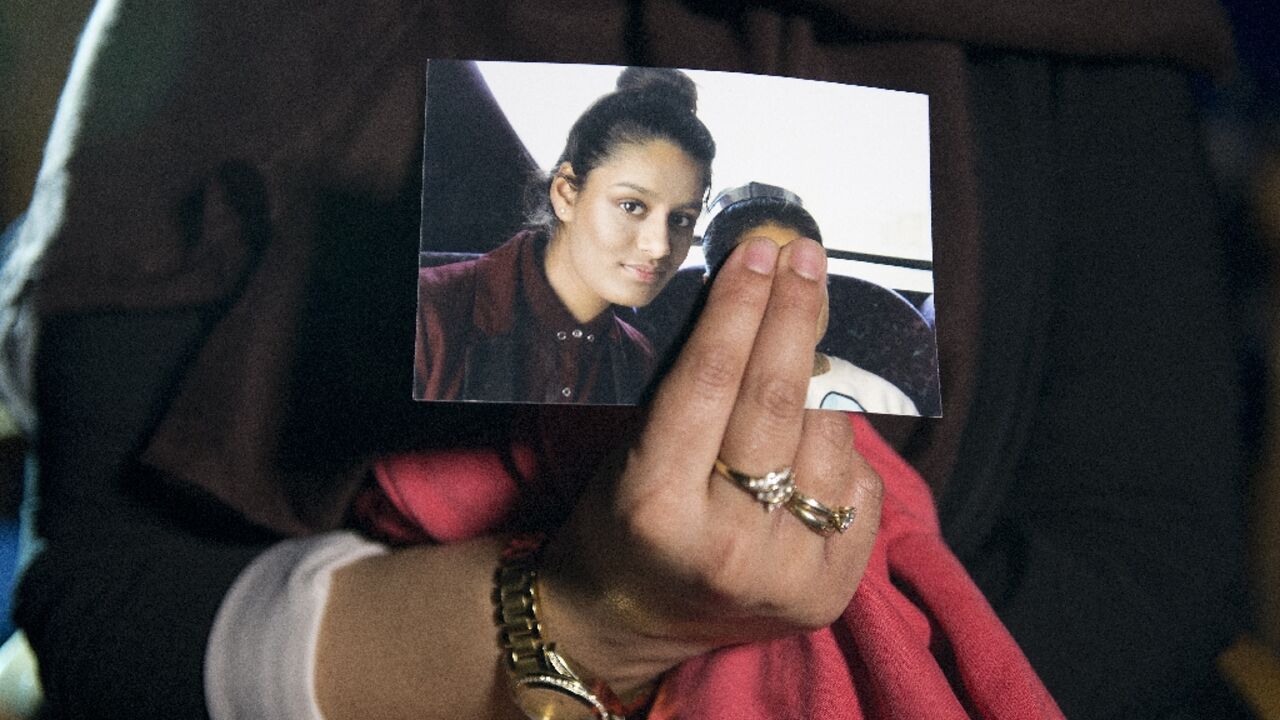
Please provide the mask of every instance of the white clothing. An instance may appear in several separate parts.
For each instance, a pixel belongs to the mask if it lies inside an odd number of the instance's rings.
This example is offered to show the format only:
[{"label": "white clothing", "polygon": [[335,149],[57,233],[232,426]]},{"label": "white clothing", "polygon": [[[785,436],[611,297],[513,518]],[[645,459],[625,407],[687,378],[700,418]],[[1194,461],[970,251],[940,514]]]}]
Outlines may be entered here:
[{"label": "white clothing", "polygon": [[914,403],[902,390],[880,376],[858,367],[843,359],[826,355],[830,366],[826,372],[812,377],[809,384],[806,401],[807,408],[918,416],[919,412]]},{"label": "white clothing", "polygon": [[282,542],[270,548],[243,570],[221,604],[206,648],[205,679],[206,705],[212,720],[322,720],[315,696],[315,658],[318,635],[334,570],[367,556],[388,552],[386,547],[350,532],[334,532]]}]

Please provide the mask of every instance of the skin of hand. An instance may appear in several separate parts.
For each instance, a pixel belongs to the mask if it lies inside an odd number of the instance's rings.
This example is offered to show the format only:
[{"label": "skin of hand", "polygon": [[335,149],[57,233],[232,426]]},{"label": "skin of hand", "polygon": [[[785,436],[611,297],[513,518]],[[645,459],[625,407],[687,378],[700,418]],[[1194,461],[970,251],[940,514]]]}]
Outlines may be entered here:
[{"label": "skin of hand", "polygon": [[[638,430],[611,455],[587,484],[570,517],[545,550],[539,578],[540,618],[545,636],[580,667],[625,695],[686,659],[726,645],[778,637],[826,626],[845,609],[864,571],[880,520],[881,480],[853,450],[850,424],[842,413],[803,410],[825,280],[825,254],[816,242],[801,239],[782,248],[764,238],[740,245],[720,271],[694,332],[648,407],[631,416]],[[448,545],[412,547],[358,561],[335,572],[319,636],[314,679],[318,704],[324,718],[519,718],[498,655],[490,594],[502,536]],[[782,508],[771,513],[733,482],[711,471],[717,456],[738,470],[755,475],[793,465],[798,489],[830,505],[855,505],[857,517],[846,533],[820,537]]]},{"label": "skin of hand", "polygon": [[[882,489],[879,477],[852,449],[851,428],[844,414],[803,410],[819,316],[825,301],[825,254],[820,245],[804,238],[780,248],[767,238],[753,238],[738,248],[718,276],[695,330],[656,395],[636,440],[585,491],[569,520],[547,550],[541,577],[542,617],[546,633],[565,654],[624,693],[683,660],[726,645],[778,637],[826,626],[845,609],[864,571],[878,525]],[[782,508],[770,514],[753,497],[710,469],[718,456],[735,469],[757,476],[791,464],[800,490],[830,505],[854,505],[859,512],[849,531],[825,538],[809,530]]]}]

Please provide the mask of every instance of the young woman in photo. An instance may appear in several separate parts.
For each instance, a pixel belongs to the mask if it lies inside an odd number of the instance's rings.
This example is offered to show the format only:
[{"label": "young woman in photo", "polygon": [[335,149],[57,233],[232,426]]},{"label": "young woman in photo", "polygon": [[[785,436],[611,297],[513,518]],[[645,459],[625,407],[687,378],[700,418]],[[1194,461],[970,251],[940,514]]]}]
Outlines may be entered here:
[{"label": "young woman in photo", "polygon": [[615,307],[643,307],[660,293],[685,258],[709,185],[715,146],[709,131],[696,115],[696,89],[690,78],[676,70],[629,68],[620,75],[616,90],[595,102],[574,124],[555,169],[538,189],[538,200],[525,229],[499,248],[475,260],[420,270],[419,316],[414,395],[421,399],[622,404],[635,402],[653,374],[653,350],[647,338],[614,311]]}]

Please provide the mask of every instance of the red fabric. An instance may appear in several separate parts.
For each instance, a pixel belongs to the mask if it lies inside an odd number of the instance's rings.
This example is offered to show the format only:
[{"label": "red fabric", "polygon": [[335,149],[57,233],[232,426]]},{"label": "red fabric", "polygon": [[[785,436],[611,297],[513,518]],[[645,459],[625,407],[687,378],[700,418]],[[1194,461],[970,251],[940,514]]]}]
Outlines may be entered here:
[{"label": "red fabric", "polygon": [[[497,453],[461,450],[399,455],[374,464],[374,473],[380,492],[361,494],[357,501],[357,515],[372,534],[397,544],[432,542],[452,542],[477,536],[503,526],[515,506],[520,488]],[[513,448],[512,455],[518,471],[525,477],[532,477],[535,460],[531,449],[522,446]]]},{"label": "red fabric", "polygon": [[[866,572],[847,610],[834,625],[812,633],[728,648],[685,662],[665,676],[649,716],[652,720],[695,718],[714,720],[855,720],[879,718],[966,718],[1015,719],[1064,717],[1024,656],[951,551],[943,543],[929,490],[919,475],[883,441],[862,415],[851,415],[856,448],[882,477],[885,489],[881,526]],[[380,531],[402,541],[455,540],[501,527],[517,498],[519,487],[496,456],[472,452],[446,452],[393,457],[380,463],[376,478],[389,503],[361,505]],[[515,451],[520,472],[533,469],[533,453],[526,447]],[[412,528],[396,536],[395,527]]]}]

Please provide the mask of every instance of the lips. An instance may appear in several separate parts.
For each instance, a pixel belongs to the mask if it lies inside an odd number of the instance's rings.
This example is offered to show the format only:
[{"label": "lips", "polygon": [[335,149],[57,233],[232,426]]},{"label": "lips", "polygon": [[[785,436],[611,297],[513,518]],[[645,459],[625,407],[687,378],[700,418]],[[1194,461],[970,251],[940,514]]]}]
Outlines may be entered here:
[{"label": "lips", "polygon": [[665,276],[665,269],[659,266],[654,266],[647,264],[623,264],[624,269],[636,280],[642,283],[648,284],[652,284],[657,282]]}]

